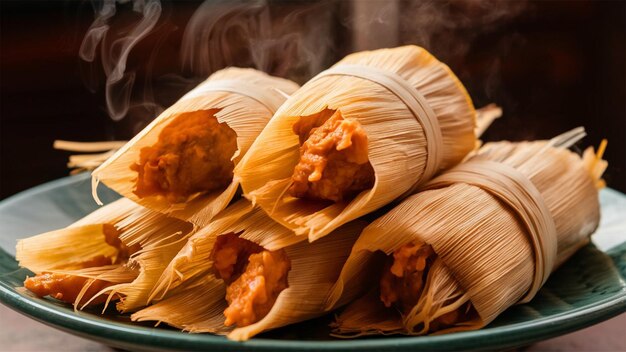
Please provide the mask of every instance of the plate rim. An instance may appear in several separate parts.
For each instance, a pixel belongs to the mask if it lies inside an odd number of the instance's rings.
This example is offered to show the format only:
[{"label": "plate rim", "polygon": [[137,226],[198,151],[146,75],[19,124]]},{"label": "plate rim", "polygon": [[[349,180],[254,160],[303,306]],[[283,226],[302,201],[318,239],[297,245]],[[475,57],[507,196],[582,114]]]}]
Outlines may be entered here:
[{"label": "plate rim", "polygon": [[[589,305],[528,322],[517,323],[467,332],[434,336],[403,336],[337,340],[293,340],[262,338],[256,338],[243,342],[231,341],[222,336],[206,334],[194,334],[108,321],[99,316],[79,315],[68,309],[56,309],[45,304],[37,298],[22,295],[4,281],[0,275],[0,302],[12,309],[35,320],[58,329],[117,347],[152,348],[164,350],[217,348],[222,349],[287,350],[376,350],[383,348],[426,348],[444,351],[449,344],[457,345],[462,341],[468,350],[480,349],[486,341],[489,348],[504,348],[524,345],[584,328],[626,312],[626,287],[612,296]],[[25,198],[80,182],[88,178],[90,174],[65,177],[42,184],[26,190],[0,201],[0,211]],[[12,255],[0,248],[0,254],[14,259]],[[606,252],[608,254],[622,246],[618,246]]]}]

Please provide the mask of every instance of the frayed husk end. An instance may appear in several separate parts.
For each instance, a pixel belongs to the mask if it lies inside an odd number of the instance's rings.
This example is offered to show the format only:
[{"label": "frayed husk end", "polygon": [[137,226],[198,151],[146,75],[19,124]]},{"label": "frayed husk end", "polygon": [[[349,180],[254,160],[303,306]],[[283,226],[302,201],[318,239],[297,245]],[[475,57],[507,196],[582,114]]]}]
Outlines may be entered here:
[{"label": "frayed husk end", "polygon": [[[450,271],[439,258],[433,264],[429,271],[425,285],[422,293],[416,304],[407,315],[403,317],[403,325],[408,335],[422,335],[427,334],[432,331],[431,324],[438,318],[446,314],[456,310],[469,301],[469,295],[463,290]],[[485,325],[484,321],[480,317],[476,317],[468,321],[460,321],[449,327],[434,332],[440,334],[461,331],[473,330],[478,329]]]},{"label": "frayed husk end", "polygon": [[342,202],[330,204],[323,202],[296,198],[285,194],[284,189],[291,184],[291,179],[282,179],[284,180],[270,182],[262,188],[247,195],[252,202],[258,205],[274,220],[292,231],[297,236],[303,236],[312,242],[324,237],[340,226],[372,211],[381,206],[379,202],[373,202],[372,199],[379,188],[376,182],[371,190],[362,192],[349,202]]},{"label": "frayed husk end", "polygon": [[608,141],[604,138],[598,148],[597,152],[594,152],[594,147],[588,147],[583,153],[582,158],[585,169],[587,170],[597,189],[601,189],[606,187],[606,183],[602,178],[602,176],[608,166],[608,162],[602,158],[606,149]]},{"label": "frayed husk end", "polygon": [[268,250],[277,250],[305,240],[307,238],[295,236],[292,231],[274,222],[258,207],[253,207],[251,203],[243,199],[230,206],[222,212],[208,225],[192,235],[168,264],[155,285],[150,295],[150,300],[157,300],[162,299],[168,295],[177,292],[177,287],[205,275],[212,275],[212,269],[213,263],[210,259],[214,244],[218,236],[230,233],[237,233],[240,237],[256,243]]},{"label": "frayed husk end", "polygon": [[[154,284],[169,261],[184,244],[184,240],[193,230],[193,225],[174,218],[170,218],[137,205],[128,199],[121,199],[95,211],[67,228],[20,240],[17,249],[21,265],[35,272],[48,272],[72,275],[88,278],[75,303],[81,302],[88,289],[96,279],[112,283],[93,296],[86,303],[82,303],[81,309],[99,296],[108,296],[107,305],[113,297],[119,298],[118,308],[124,312],[149,304],[147,298]],[[112,262],[118,262],[118,249],[106,243],[105,238],[104,227],[113,225],[119,232],[119,237],[122,243],[129,247],[140,244],[142,248],[123,265],[113,265],[101,267],[79,269],[83,264],[99,256],[110,258]]]},{"label": "frayed husk end", "polygon": [[337,279],[340,269],[349,255],[352,245],[367,223],[360,221],[353,221],[341,227],[333,234],[313,243],[303,242],[284,248],[291,261],[292,268],[288,275],[288,281],[289,287],[281,292],[269,313],[262,319],[256,323],[245,327],[235,329],[227,335],[230,340],[244,341],[262,332],[310,319],[326,314],[325,305],[329,293]]},{"label": "frayed husk end", "polygon": [[[102,312],[106,310],[110,302],[114,299],[119,299],[123,298],[116,291],[111,289],[111,286],[123,285],[131,282],[136,279],[139,274],[137,270],[127,265],[119,265],[83,269],[81,270],[61,272],[57,271],[59,273],[88,278],[89,279],[83,286],[74,303],[75,310],[83,309],[90,304],[100,296],[108,295],[103,307]],[[112,284],[97,293],[84,303],[80,304],[90,288],[97,280],[100,280]]]},{"label": "frayed husk end", "polygon": [[[167,266],[161,274],[150,293],[150,300],[159,300],[164,298],[178,287],[188,281],[193,280],[200,276],[212,274],[211,269],[213,264],[210,257],[216,239],[219,235],[229,233],[238,233],[243,227],[245,230],[244,217],[254,211],[251,204],[245,200],[240,200],[226,209],[215,218],[210,224],[194,233],[183,245],[168,263]],[[279,230],[281,225],[276,225]]]},{"label": "frayed husk end", "polygon": [[140,210],[131,214],[123,220],[116,224],[121,231],[120,238],[125,245],[129,246],[140,244],[142,248],[130,258],[126,266],[138,272],[138,276],[131,282],[127,282],[103,289],[98,295],[110,295],[115,294],[121,297],[116,307],[119,311],[126,312],[132,311],[151,303],[150,294],[167,265],[183,246],[186,242],[187,238],[192,235],[195,229],[193,224],[176,219],[167,217],[159,213],[142,208]]},{"label": "frayed husk end", "polygon": [[339,338],[354,338],[373,335],[385,335],[402,334],[406,331],[402,324],[402,319],[398,311],[385,307],[379,297],[378,290],[371,290],[368,294],[356,300],[350,304],[339,314],[331,325],[332,331],[331,336]]},{"label": "frayed husk end", "polygon": [[162,322],[185,331],[196,333],[207,333],[224,334],[233,329],[223,325],[224,317],[222,313],[227,306],[224,299],[225,291],[224,282],[211,276],[207,276],[192,284],[188,282],[186,287],[164,300],[143,309],[131,315],[132,321],[157,321],[156,326]]},{"label": "frayed husk end", "polygon": [[[373,211],[403,196],[419,182],[425,182],[421,178],[428,158],[427,143],[423,128],[409,109],[396,95],[379,84],[357,77],[336,75],[313,79],[290,97],[280,108],[235,169],[235,175],[239,177],[245,196],[263,208],[272,218],[300,235],[307,235],[311,242],[325,236],[343,224]],[[325,206],[282,196],[299,158],[299,140],[291,129],[298,119],[318,114],[327,109],[340,111],[343,117],[357,119],[368,136],[368,155],[375,172],[376,182],[373,188],[363,192],[349,203]],[[392,72],[402,77],[423,94],[437,117],[443,139],[442,161],[437,169],[444,169],[461,161],[475,146],[475,110],[464,89],[459,89],[460,84],[447,67],[423,49],[414,45],[397,48],[351,54],[334,66],[348,64],[364,65]]]},{"label": "frayed husk end", "polygon": [[[163,300],[134,314],[133,320],[157,320],[193,332],[219,332],[232,330],[227,336],[234,340],[246,340],[258,333],[325,314],[324,303],[341,267],[348,256],[353,243],[365,224],[361,222],[352,222],[342,227],[334,234],[312,244],[303,241],[283,247],[291,263],[291,269],[288,275],[288,288],[281,292],[269,313],[257,323],[245,327],[225,330],[223,312],[225,308],[225,288],[222,280],[214,277],[210,257],[216,239],[220,234],[237,233],[241,237],[261,245],[270,250],[281,249],[271,241],[264,246],[265,234],[282,231],[286,234],[291,234],[289,230],[274,222],[258,208],[253,209],[250,203],[244,200],[236,203],[215,219],[208,227],[213,227],[210,231],[205,228],[190,238],[186,245],[168,267],[162,276],[158,287],[153,294],[165,297]],[[197,283],[206,279],[209,285],[220,286],[208,294],[198,295],[199,287]],[[199,300],[207,301],[202,305],[194,304]]]},{"label": "frayed husk end", "polygon": [[118,250],[105,242],[104,224],[94,224],[68,228],[49,232],[24,239],[18,240],[16,248],[16,258],[20,266],[27,268],[36,273],[40,273],[44,271],[74,269],[80,268],[80,264],[99,256],[103,256],[115,260]]},{"label": "frayed husk end", "polygon": [[[429,276],[428,289],[412,312],[403,319],[403,325],[407,333],[425,333],[428,329],[425,325],[435,317],[467,301],[471,302],[479,318],[439,332],[442,333],[480,328],[494,320],[504,310],[520,301],[529,290],[534,270],[533,250],[528,241],[527,229],[520,222],[515,211],[487,190],[461,182],[447,184],[436,179],[429,184],[430,189],[412,196],[366,228],[356,244],[328,301],[332,304],[339,296],[349,294],[348,289],[360,286],[362,291],[374,266],[369,252],[382,251],[388,255],[401,246],[417,240],[431,245],[446,270],[433,271]],[[602,145],[597,154],[588,149],[582,158],[566,149],[584,136],[584,130],[576,129],[548,141],[511,143],[507,142],[489,143],[466,161],[483,160],[496,161],[514,168],[531,182],[540,194],[556,226],[557,246],[553,269],[557,267],[588,241],[599,221],[598,180],[607,165],[601,161]],[[344,332],[360,334],[377,332],[376,326],[361,331],[344,323],[342,327]],[[507,233],[506,241],[499,240],[502,233]]]},{"label": "frayed husk end", "polygon": [[502,116],[503,111],[501,107],[495,104],[491,103],[477,110],[476,111],[476,121],[475,134],[476,138],[481,137],[484,132],[489,128],[494,121]]},{"label": "frayed husk end", "polygon": [[130,259],[129,267],[139,267],[139,274],[137,278],[131,282],[117,286],[103,292],[105,294],[110,292],[114,292],[120,294],[122,298],[115,308],[122,312],[130,312],[147,305],[151,303],[151,293],[155,285],[168,264],[184,244],[188,234],[180,232],[164,240],[165,243],[154,246],[149,246],[145,248],[136,256]]},{"label": "frayed husk end", "polygon": [[118,254],[118,249],[106,243],[104,229],[105,225],[112,225],[124,232],[123,226],[127,231],[129,227],[122,224],[124,220],[136,214],[143,214],[146,210],[127,199],[122,198],[103,207],[98,209],[65,228],[18,240],[16,248],[16,257],[20,266],[25,267],[36,273],[49,270],[65,270],[81,268],[80,264],[101,255],[115,262]]},{"label": "frayed husk end", "polygon": [[[161,132],[172,120],[182,113],[215,109],[219,111],[215,115],[218,122],[227,124],[237,135],[237,150],[232,158],[236,166],[241,155],[245,154],[252,143],[271,117],[274,111],[270,111],[267,106],[249,96],[228,91],[205,91],[204,87],[214,82],[225,80],[239,80],[248,85],[257,86],[282,102],[285,98],[271,88],[277,88],[290,94],[298,88],[295,83],[282,79],[269,76],[259,71],[248,69],[229,68],[217,72],[164,112],[93,172],[94,186],[101,182],[126,197],[148,208],[185,221],[190,221],[199,226],[204,226],[220,211],[226,207],[236,193],[238,182],[235,178],[228,187],[220,191],[192,196],[186,203],[171,204],[163,196],[154,196],[141,198],[133,193],[137,175],[129,168],[138,161],[141,149],[156,143]],[[93,192],[97,200],[97,194],[94,188]]]},{"label": "frayed husk end", "polygon": [[333,336],[341,338],[352,338],[370,335],[387,335],[398,334],[414,336],[433,334],[441,334],[479,329],[486,324],[478,316],[466,321],[459,321],[453,325],[440,330],[435,330],[431,326],[438,318],[457,309],[470,300],[439,258],[433,264],[429,271],[424,288],[416,304],[411,311],[404,315],[394,308],[386,308],[379,297],[379,292],[376,288],[352,303],[339,315],[331,326],[333,330]]},{"label": "frayed husk end", "polygon": [[[126,141],[112,141],[90,142],[80,142],[60,140],[55,140],[53,144],[53,149],[83,153],[83,154],[70,155],[67,167],[73,170],[69,173],[73,175],[81,172],[93,170],[102,164],[107,159],[113,155],[117,150],[127,143]],[[100,153],[94,154],[94,152],[102,152]]]}]

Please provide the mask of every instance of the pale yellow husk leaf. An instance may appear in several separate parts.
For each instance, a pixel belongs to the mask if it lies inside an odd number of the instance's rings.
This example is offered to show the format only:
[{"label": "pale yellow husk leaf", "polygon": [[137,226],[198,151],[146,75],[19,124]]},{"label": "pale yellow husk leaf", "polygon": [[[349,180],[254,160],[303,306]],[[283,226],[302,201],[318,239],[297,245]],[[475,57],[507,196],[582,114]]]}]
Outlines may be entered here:
[{"label": "pale yellow husk leaf", "polygon": [[269,250],[280,249],[282,244],[291,244],[302,241],[303,238],[295,236],[292,231],[279,225],[270,218],[259,208],[254,208],[249,201],[242,199],[227,208],[214,218],[210,224],[199,230],[191,236],[184,246],[169,263],[154,287],[150,299],[161,299],[170,291],[174,291],[180,285],[186,281],[192,280],[211,272],[213,264],[209,258],[216,240],[219,235],[230,233],[236,233],[241,237],[255,242]]},{"label": "pale yellow husk leaf", "polygon": [[247,340],[261,332],[314,318],[326,314],[325,307],[326,299],[338,277],[341,268],[348,257],[352,245],[367,223],[357,220],[340,227],[329,236],[312,244],[302,242],[285,248],[292,267],[288,275],[288,281],[289,287],[281,292],[269,313],[257,323],[244,327],[235,329],[226,336],[230,339],[241,341]]},{"label": "pale yellow husk leaf", "polygon": [[226,123],[237,135],[237,150],[232,157],[235,164],[239,162],[241,156],[245,154],[254,140],[270,119],[274,112],[264,104],[248,96],[227,91],[213,91],[195,94],[213,82],[237,80],[248,86],[254,86],[277,101],[283,102],[285,95],[293,93],[298,87],[294,82],[270,76],[262,72],[251,69],[228,68],[215,73],[189,93],[195,97],[183,98],[166,110],[144,129],[93,172],[93,193],[97,201],[96,189],[98,182],[102,182],[124,196],[150,209],[202,226],[208,223],[213,216],[226,207],[235,194],[239,183],[235,178],[225,189],[206,194],[200,194],[190,198],[187,202],[180,204],[170,204],[163,196],[156,196],[140,198],[133,193],[137,174],[129,168],[139,161],[140,150],[157,142],[160,132],[181,113],[212,109],[221,109],[215,115],[219,123]]},{"label": "pale yellow husk leaf", "polygon": [[[122,297],[116,305],[117,309],[122,312],[134,311],[151,303],[150,294],[167,265],[185,244],[188,237],[192,235],[194,228],[192,224],[178,219],[168,217],[144,208],[145,212],[126,219],[118,225],[123,232],[119,238],[127,245],[140,244],[142,249],[131,257],[126,266],[137,271],[138,275],[134,280],[120,283],[103,289],[97,296],[103,294],[111,295],[116,294]],[[129,226],[132,230],[125,228]]]},{"label": "pale yellow husk leaf", "polygon": [[133,321],[157,321],[157,325],[164,322],[171,326],[190,332],[203,332],[219,334],[225,334],[233,329],[223,325],[224,319],[223,312],[227,307],[227,303],[224,298],[226,287],[223,281],[212,276],[198,277],[197,281],[185,281],[184,290],[182,287],[165,299],[147,307],[131,315]]},{"label": "pale yellow husk leaf", "polygon": [[[193,225],[178,219],[171,218],[138,205],[125,197],[93,212],[67,228],[20,240],[17,247],[17,257],[20,265],[38,273],[42,271],[68,274],[107,281],[116,284],[104,289],[93,297],[116,294],[123,297],[117,305],[120,311],[127,311],[142,307],[149,303],[148,298],[153,287],[170,260],[175,256],[184,244],[187,237],[192,234]],[[119,251],[106,243],[103,228],[104,224],[114,225],[120,233],[120,240],[127,246],[140,244],[142,249],[131,257],[126,264],[79,269],[82,263],[100,255],[116,260]],[[83,295],[79,295],[77,302],[81,301]],[[88,282],[83,291],[92,283]]]},{"label": "pale yellow husk leaf", "polygon": [[106,243],[103,231],[103,224],[114,224],[124,219],[130,213],[140,207],[134,203],[125,199],[120,199],[87,215],[66,228],[49,232],[18,240],[16,248],[16,258],[20,266],[25,267],[36,273],[52,270],[63,269],[74,269],[79,268],[81,263],[101,255],[115,260],[119,251]]},{"label": "pale yellow husk leaf", "polygon": [[[381,335],[402,334],[409,335],[422,334],[429,331],[430,322],[440,316],[457,308],[468,301],[467,295],[463,294],[457,282],[452,278],[449,269],[438,259],[433,264],[424,287],[425,295],[407,316],[403,318],[398,310],[385,307],[380,298],[378,289],[373,289],[369,293],[353,302],[340,313],[336,322],[331,325],[334,329],[332,336],[343,338],[351,338],[370,335]],[[482,320],[478,318],[470,321],[461,323],[445,332],[473,330],[482,327]],[[440,297],[452,298],[452,302],[447,302]],[[421,330],[415,331],[416,326],[421,326]]]},{"label": "pale yellow husk leaf", "polygon": [[[276,221],[313,241],[326,235],[341,225],[381,207],[400,197],[416,185],[423,173],[428,155],[426,139],[423,128],[405,104],[395,95],[381,85],[368,80],[351,76],[326,76],[319,79],[313,79],[290,97],[280,108],[235,169],[235,176],[239,178],[246,197],[262,207]],[[299,141],[291,126],[301,117],[317,114],[325,109],[340,110],[343,118],[357,118],[368,136],[368,155],[375,172],[375,185],[370,189],[362,192],[351,201],[325,206],[291,197],[284,192],[289,185],[291,176],[299,158]],[[447,66],[437,60],[425,50],[416,46],[402,47],[350,54],[333,67],[349,64],[365,65],[395,73],[405,79],[423,95],[437,117],[443,139],[442,161],[438,168],[445,169],[459,162],[477,144],[474,132],[476,114],[471,101],[464,88]]]},{"label": "pale yellow husk leaf", "polygon": [[[362,221],[351,222],[337,230],[336,234],[311,244],[301,241],[289,230],[274,222],[259,209],[252,209],[251,205],[242,200],[230,207],[218,216],[208,227],[213,227],[209,232],[205,228],[190,238],[187,244],[167,268],[159,284],[155,290],[155,294],[163,295],[168,294],[167,298],[132,315],[132,320],[152,320],[166,323],[191,332],[229,332],[228,337],[235,340],[246,340],[260,332],[316,317],[325,314],[324,305],[331,288],[337,278],[340,269],[348,256],[352,245],[365,225]],[[215,240],[220,234],[239,233],[241,237],[263,245],[263,233],[269,234],[273,232],[281,232],[296,239],[298,243],[283,247],[291,261],[291,269],[288,275],[289,287],[281,292],[268,315],[256,323],[242,328],[230,329],[224,326],[225,288],[221,279],[214,278],[210,257]],[[273,250],[280,249],[270,242],[264,248]],[[194,304],[203,301],[202,305]]]},{"label": "pale yellow husk leaf", "polygon": [[[427,286],[414,309],[403,320],[403,333],[414,334],[424,333],[429,323],[444,312],[469,300],[478,313],[478,319],[441,332],[480,328],[489,323],[503,311],[520,300],[529,289],[535,268],[534,253],[529,241],[527,229],[520,222],[515,210],[506,205],[487,190],[465,183],[439,184],[436,177],[427,187],[436,188],[421,192],[407,199],[391,211],[368,226],[357,241],[328,302],[328,309],[341,297],[357,297],[367,291],[372,283],[371,272],[373,266],[381,265],[373,261],[374,252],[380,251],[389,254],[403,245],[415,241],[422,241],[432,246],[441,262],[435,278],[429,277]],[[487,144],[466,162],[489,160],[500,162],[514,168],[527,177],[540,193],[556,225],[557,245],[555,268],[588,242],[599,221],[599,205],[597,187],[603,185],[599,180],[607,163],[588,149],[582,157],[564,149],[581,136],[575,133],[557,137],[550,141],[512,143],[502,142]],[[377,333],[377,329],[361,330],[353,312],[341,318],[337,333]],[[430,302],[453,302],[437,306]]]}]

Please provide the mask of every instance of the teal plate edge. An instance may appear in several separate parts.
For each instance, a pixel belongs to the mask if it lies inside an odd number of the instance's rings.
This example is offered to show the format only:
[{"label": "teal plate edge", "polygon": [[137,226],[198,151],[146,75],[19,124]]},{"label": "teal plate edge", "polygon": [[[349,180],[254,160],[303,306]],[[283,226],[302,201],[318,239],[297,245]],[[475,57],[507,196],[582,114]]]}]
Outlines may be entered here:
[{"label": "teal plate edge", "polygon": [[[0,248],[0,302],[21,313],[43,323],[61,330],[115,347],[134,350],[157,350],[161,351],[182,350],[238,350],[261,351],[340,351],[407,350],[425,349],[432,350],[474,350],[511,348],[521,346],[584,328],[608,319],[626,311],[626,241],[606,252],[605,258],[614,265],[612,280],[619,284],[610,292],[610,296],[564,312],[517,323],[485,328],[481,330],[436,336],[367,338],[368,339],[311,341],[257,338],[244,342],[234,342],[220,336],[187,333],[119,322],[85,312],[76,312],[50,300],[38,298],[17,290],[13,274],[20,271],[12,255]],[[15,203],[44,192],[49,192],[87,181],[85,176],[79,176],[60,179],[28,190],[0,202],[0,213]],[[592,254],[601,252],[591,245],[582,250]]]}]

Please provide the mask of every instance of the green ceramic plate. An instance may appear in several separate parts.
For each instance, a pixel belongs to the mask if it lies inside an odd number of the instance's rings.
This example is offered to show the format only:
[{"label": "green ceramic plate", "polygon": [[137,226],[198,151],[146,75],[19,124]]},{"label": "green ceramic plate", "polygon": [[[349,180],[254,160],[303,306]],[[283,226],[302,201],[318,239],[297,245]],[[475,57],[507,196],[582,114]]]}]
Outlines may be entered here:
[{"label": "green ceramic plate", "polygon": [[[466,350],[511,348],[574,331],[610,318],[626,310],[626,196],[613,190],[602,190],[601,197],[603,218],[600,228],[593,238],[594,244],[584,248],[553,274],[531,304],[512,307],[484,330],[438,336],[365,338],[354,340],[338,340],[327,337],[330,316],[270,332],[244,343],[232,342],[218,336],[183,333],[175,330],[130,323],[128,317],[111,311],[101,317],[95,312],[74,312],[70,307],[50,299],[37,298],[19,288],[28,271],[18,268],[14,258],[14,248],[16,239],[65,226],[96,208],[91,198],[88,175],[81,175],[62,179],[42,185],[0,202],[0,301],[11,308],[46,324],[71,333],[117,347],[138,350],[286,350],[295,351],[324,350],[328,351],[351,350]],[[111,201],[117,197],[112,191],[102,191],[102,199]]]}]

